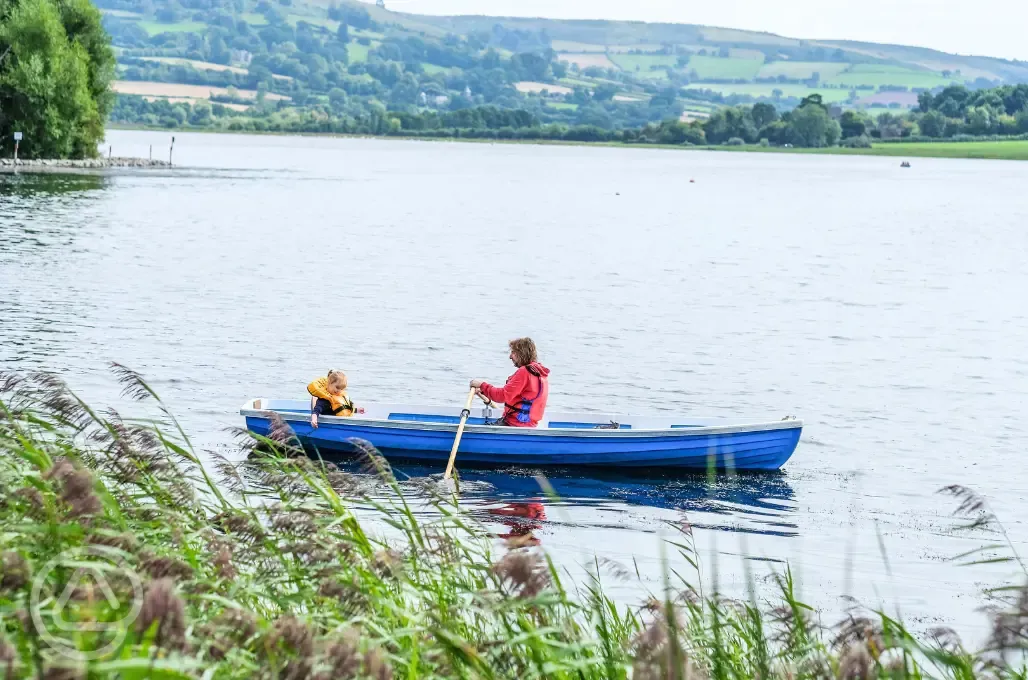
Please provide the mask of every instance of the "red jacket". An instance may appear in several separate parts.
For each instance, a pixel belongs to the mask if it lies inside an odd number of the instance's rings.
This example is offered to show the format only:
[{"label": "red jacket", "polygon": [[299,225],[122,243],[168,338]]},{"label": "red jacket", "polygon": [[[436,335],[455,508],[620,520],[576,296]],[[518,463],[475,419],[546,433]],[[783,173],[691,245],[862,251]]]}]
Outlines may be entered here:
[{"label": "red jacket", "polygon": [[503,420],[507,425],[517,427],[535,427],[543,417],[548,395],[548,380],[549,370],[537,362],[519,368],[507,381],[503,387],[496,387],[484,382],[480,387],[481,392],[491,400],[506,404]]}]

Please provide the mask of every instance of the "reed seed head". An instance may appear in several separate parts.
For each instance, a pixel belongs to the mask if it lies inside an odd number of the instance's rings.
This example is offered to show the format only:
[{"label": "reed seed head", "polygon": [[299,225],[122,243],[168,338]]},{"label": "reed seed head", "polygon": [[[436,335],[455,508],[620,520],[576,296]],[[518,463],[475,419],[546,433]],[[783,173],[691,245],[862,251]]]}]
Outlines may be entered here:
[{"label": "reed seed head", "polygon": [[359,674],[362,661],[359,651],[359,636],[355,630],[350,629],[345,632],[341,638],[330,644],[327,650],[325,661],[328,666],[328,670],[319,674],[317,680],[344,679],[355,678]]},{"label": "reed seed head", "polygon": [[510,593],[520,598],[531,598],[536,596],[544,590],[550,583],[550,575],[547,565],[537,553],[521,551],[510,551],[492,567],[495,574],[500,578],[501,584],[509,588]]},{"label": "reed seed head", "polygon": [[184,601],[176,594],[173,580],[166,578],[162,578],[152,582],[148,585],[136,623],[136,631],[142,635],[156,623],[157,629],[155,644],[159,647],[171,650],[181,650],[186,647],[185,634],[186,626]]},{"label": "reed seed head", "polygon": [[401,573],[402,567],[402,555],[393,549],[379,550],[373,557],[373,568],[380,576],[385,577],[395,578]]},{"label": "reed seed head", "polygon": [[0,557],[0,593],[19,591],[27,585],[32,575],[27,561],[19,553],[12,551],[5,551]]},{"label": "reed seed head", "polygon": [[140,556],[140,569],[155,579],[171,579],[177,581],[184,581],[193,578],[194,572],[192,567],[180,559],[167,556],[158,556],[151,552],[145,550]]},{"label": "reed seed head", "polygon": [[15,672],[18,660],[19,660],[17,650],[0,635],[0,677],[10,680],[15,677]]},{"label": "reed seed head", "polygon": [[86,680],[87,676],[85,669],[79,666],[58,664],[48,665],[41,675],[41,680]]},{"label": "reed seed head", "polygon": [[302,658],[309,658],[314,652],[314,637],[313,633],[306,623],[291,615],[287,615],[275,620],[268,638],[268,646],[282,648],[290,650]]},{"label": "reed seed head", "polygon": [[213,559],[213,564],[218,577],[223,579],[230,580],[236,578],[238,572],[232,563],[232,553],[230,548],[226,545],[222,545]]},{"label": "reed seed head", "polygon": [[845,648],[840,657],[838,676],[838,680],[869,680],[877,674],[873,671],[874,662],[866,644],[857,643],[851,644]]},{"label": "reed seed head", "polygon": [[61,458],[43,475],[44,479],[56,483],[60,490],[59,496],[69,511],[69,515],[74,518],[84,519],[101,513],[103,508],[102,504],[94,491],[94,481],[92,475],[88,470],[76,467],[68,458]]},{"label": "reed seed head", "polygon": [[392,680],[393,676],[392,668],[379,649],[372,649],[367,652],[364,657],[364,674],[374,680]]}]

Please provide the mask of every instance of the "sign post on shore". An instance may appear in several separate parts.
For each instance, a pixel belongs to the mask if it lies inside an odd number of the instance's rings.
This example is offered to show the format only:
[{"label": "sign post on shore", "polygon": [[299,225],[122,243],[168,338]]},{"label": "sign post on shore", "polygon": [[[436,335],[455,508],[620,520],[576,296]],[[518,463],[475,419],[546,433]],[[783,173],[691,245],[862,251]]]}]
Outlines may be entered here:
[{"label": "sign post on shore", "polygon": [[23,137],[23,133],[19,131],[13,133],[14,143],[15,141],[13,161],[17,162],[18,158],[18,154],[19,144]]}]

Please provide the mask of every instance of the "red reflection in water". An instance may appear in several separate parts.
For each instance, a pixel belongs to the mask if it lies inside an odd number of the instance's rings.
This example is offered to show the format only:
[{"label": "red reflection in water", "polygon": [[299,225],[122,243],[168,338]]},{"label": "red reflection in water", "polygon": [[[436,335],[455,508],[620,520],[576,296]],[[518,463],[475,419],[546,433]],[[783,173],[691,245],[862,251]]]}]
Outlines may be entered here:
[{"label": "red reflection in water", "polygon": [[545,509],[543,504],[539,502],[512,502],[498,508],[487,509],[488,514],[498,517],[500,522],[510,529],[507,533],[492,534],[497,538],[506,540],[517,539],[523,539],[519,543],[525,546],[532,546],[539,545],[539,539],[532,535],[533,531],[542,527],[541,521],[546,519]]}]

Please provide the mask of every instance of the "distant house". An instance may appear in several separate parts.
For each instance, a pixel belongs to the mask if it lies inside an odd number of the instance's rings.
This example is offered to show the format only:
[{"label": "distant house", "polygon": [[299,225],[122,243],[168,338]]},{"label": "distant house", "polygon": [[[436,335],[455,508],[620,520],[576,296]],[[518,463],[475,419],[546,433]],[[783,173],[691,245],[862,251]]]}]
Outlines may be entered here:
[{"label": "distant house", "polygon": [[252,53],[246,50],[234,49],[230,51],[230,60],[232,64],[246,67],[250,65],[253,57]]},{"label": "distant house", "polygon": [[425,92],[421,92],[418,99],[420,106],[430,106],[441,107],[445,105],[449,102],[449,97],[445,95],[435,94],[426,94]]}]

